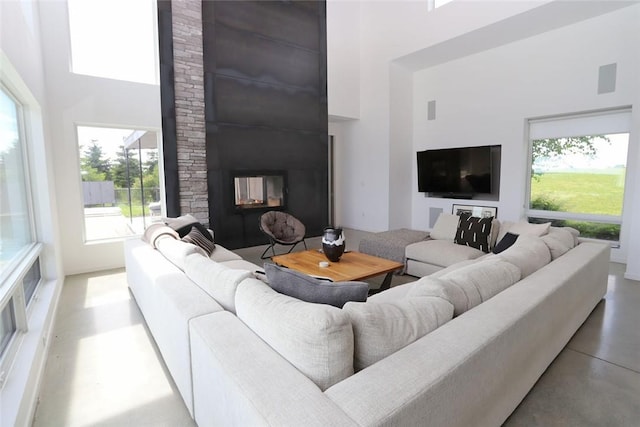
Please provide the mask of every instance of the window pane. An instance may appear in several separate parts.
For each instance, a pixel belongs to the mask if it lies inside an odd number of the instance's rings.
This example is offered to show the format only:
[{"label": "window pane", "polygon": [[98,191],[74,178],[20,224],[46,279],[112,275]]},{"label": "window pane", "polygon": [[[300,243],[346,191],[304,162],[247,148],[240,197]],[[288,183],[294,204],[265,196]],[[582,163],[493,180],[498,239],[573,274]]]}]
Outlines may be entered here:
[{"label": "window pane", "polygon": [[620,237],[621,225],[617,224],[571,220],[563,220],[529,217],[528,220],[532,223],[542,223],[551,222],[551,225],[555,227],[562,227],[566,226],[574,228],[580,231],[582,237],[609,241],[614,242],[620,242]]},{"label": "window pane", "polygon": [[615,134],[610,135],[538,140],[533,140],[533,171],[531,183],[531,209],[537,209],[590,214],[621,216],[624,190],[628,141],[628,134]]},{"label": "window pane", "polygon": [[72,58],[72,68],[74,73],[149,84],[157,84],[156,69],[156,40],[154,20],[155,1],[151,0],[67,0],[68,8]]},{"label": "window pane", "polygon": [[5,90],[0,88],[0,238],[0,283],[4,283],[4,279],[11,269],[11,265],[17,261],[19,252],[32,242],[32,238],[26,181],[25,166],[23,155],[23,143],[19,130],[19,106],[9,95]]},{"label": "window pane", "polygon": [[23,284],[26,303],[28,305],[32,298],[34,294],[36,288],[41,278],[41,274],[40,267],[39,258],[37,258],[28,271],[23,280]]},{"label": "window pane", "polygon": [[83,193],[86,241],[91,241],[124,237],[139,234],[153,221],[161,219],[158,153],[158,138],[155,132],[140,131],[128,129],[106,128],[79,126],[77,130],[78,134],[80,165]]},{"label": "window pane", "polygon": [[[530,209],[535,210],[552,211],[595,216],[601,215],[622,218],[628,145],[629,136],[628,132],[618,134],[596,135],[562,138],[540,139],[532,141],[532,168]],[[579,229],[583,236],[608,240],[619,240],[620,224],[601,222],[594,218],[595,223],[588,218],[580,221],[574,220],[561,221],[567,225]]]},{"label": "window pane", "polygon": [[16,330],[16,326],[15,315],[13,305],[13,299],[11,299],[7,305],[3,308],[0,314],[0,357],[6,349],[11,338]]}]

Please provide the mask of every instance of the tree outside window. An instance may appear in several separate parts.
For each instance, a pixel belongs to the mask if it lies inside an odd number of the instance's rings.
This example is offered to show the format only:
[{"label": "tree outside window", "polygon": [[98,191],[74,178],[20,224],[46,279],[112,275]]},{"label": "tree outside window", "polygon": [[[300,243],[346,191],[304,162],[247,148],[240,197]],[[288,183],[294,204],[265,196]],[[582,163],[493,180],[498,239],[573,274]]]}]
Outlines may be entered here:
[{"label": "tree outside window", "polygon": [[87,241],[115,238],[139,234],[155,219],[159,217],[161,200],[157,142],[157,135],[153,132],[125,129],[103,128],[78,126],[78,135],[81,179],[83,187],[83,204],[85,220],[85,236]]}]

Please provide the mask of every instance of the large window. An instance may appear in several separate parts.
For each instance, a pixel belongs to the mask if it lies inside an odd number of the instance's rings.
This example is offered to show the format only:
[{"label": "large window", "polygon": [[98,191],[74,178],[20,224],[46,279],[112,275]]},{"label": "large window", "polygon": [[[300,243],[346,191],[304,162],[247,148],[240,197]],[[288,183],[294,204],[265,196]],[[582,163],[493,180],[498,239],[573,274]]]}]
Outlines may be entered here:
[{"label": "large window", "polygon": [[39,259],[40,245],[35,242],[35,237],[28,168],[26,143],[24,136],[22,118],[22,107],[16,99],[4,86],[0,85],[0,389],[4,373],[10,363],[9,349],[15,351],[17,346],[10,345],[18,332],[27,331],[26,318],[27,304],[33,297],[41,280]]},{"label": "large window", "polygon": [[15,312],[13,306],[14,305],[12,300],[10,300],[0,312],[0,357],[4,355],[10,341],[16,330]]},{"label": "large window", "polygon": [[81,178],[82,182],[85,235],[85,241],[93,241],[125,237],[142,233],[149,224],[161,218],[162,210],[158,137],[156,132],[114,128],[105,128],[89,126],[77,126]]},{"label": "large window", "polygon": [[531,222],[544,222],[551,221],[553,225],[573,227],[579,229],[583,237],[619,242],[624,200],[630,118],[630,111],[612,111],[586,115],[530,121],[530,178],[528,208],[528,217]]},{"label": "large window", "polygon": [[33,241],[31,221],[29,211],[29,202],[27,176],[25,172],[24,146],[20,137],[20,112],[19,105],[7,91],[0,86],[0,238],[0,278],[3,284],[8,274],[13,270],[21,255]]}]

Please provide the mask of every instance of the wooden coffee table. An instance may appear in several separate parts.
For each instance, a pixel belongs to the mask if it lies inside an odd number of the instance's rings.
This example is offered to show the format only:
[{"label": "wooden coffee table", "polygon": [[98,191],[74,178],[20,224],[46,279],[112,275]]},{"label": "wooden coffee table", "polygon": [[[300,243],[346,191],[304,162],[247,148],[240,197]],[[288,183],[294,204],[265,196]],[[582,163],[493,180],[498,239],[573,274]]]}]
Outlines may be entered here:
[{"label": "wooden coffee table", "polygon": [[[306,250],[308,251],[296,252],[272,257],[272,261],[277,264],[313,276],[327,278],[333,281],[359,281],[379,275],[386,274],[381,286],[375,293],[390,287],[393,272],[403,268],[404,264],[358,252],[350,251],[343,254],[338,262],[329,262],[325,256],[320,250]],[[328,267],[320,267],[319,263],[325,261],[330,263]]]}]

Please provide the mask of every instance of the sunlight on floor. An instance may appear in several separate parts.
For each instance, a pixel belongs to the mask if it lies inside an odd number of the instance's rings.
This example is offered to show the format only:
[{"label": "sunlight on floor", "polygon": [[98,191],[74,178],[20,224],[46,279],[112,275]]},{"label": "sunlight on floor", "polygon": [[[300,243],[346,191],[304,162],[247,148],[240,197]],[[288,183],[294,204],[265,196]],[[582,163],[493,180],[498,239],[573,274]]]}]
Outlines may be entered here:
[{"label": "sunlight on floor", "polygon": [[121,269],[104,272],[66,277],[60,302],[54,333],[33,426],[146,426],[169,425],[190,426],[194,424],[175,386],[167,373],[134,299],[128,291],[125,272]]},{"label": "sunlight on floor", "polygon": [[112,304],[127,302],[133,300],[130,294],[126,289],[118,291],[115,291],[111,288],[103,286],[104,279],[103,276],[93,278],[89,278],[86,282],[87,289],[92,291],[86,293],[83,308],[87,309]]},{"label": "sunlight on floor", "polygon": [[[154,354],[146,349],[149,345],[144,327],[140,324],[84,338],[78,342],[77,357],[73,378],[67,419],[76,425],[81,419],[81,424],[90,425],[110,419],[122,412],[142,406],[172,394],[171,386]],[[139,375],[144,371],[144,376]]]}]

